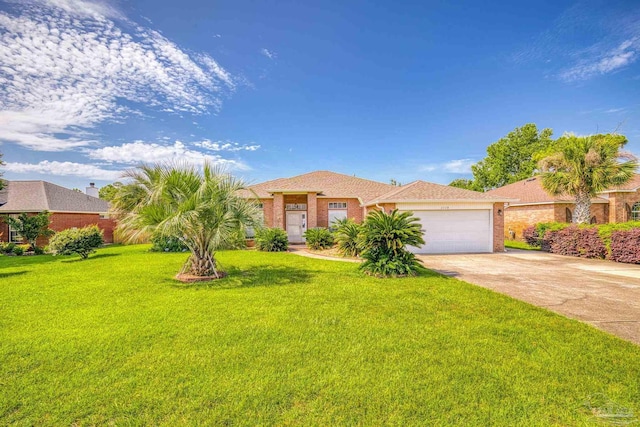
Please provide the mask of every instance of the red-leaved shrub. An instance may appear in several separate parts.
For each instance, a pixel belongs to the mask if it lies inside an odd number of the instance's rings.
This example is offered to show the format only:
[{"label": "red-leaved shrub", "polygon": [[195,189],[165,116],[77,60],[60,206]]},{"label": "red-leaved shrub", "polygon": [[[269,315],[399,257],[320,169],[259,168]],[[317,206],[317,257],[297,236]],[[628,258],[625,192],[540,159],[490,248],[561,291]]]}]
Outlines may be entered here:
[{"label": "red-leaved shrub", "polygon": [[[579,256],[578,247],[578,232],[579,230],[575,225],[556,232],[549,244],[551,253],[569,256]],[[554,232],[546,232],[545,237],[549,236]]]},{"label": "red-leaved shrub", "polygon": [[550,244],[550,252],[563,255],[590,258],[597,258],[601,259],[606,258],[607,250],[596,228],[580,228],[576,226],[571,226],[556,232],[547,232],[546,236],[552,233],[556,233],[552,237]]},{"label": "red-leaved shrub", "polygon": [[577,248],[580,257],[604,259],[607,254],[607,249],[599,233],[597,228],[578,229],[578,243]]},{"label": "red-leaved shrub", "polygon": [[616,231],[613,232],[611,238],[611,248],[610,257],[613,261],[628,263],[640,264],[640,229],[636,229]]},{"label": "red-leaved shrub", "polygon": [[539,247],[541,243],[540,239],[541,240],[537,230],[536,226],[529,226],[523,230],[523,237],[527,244],[534,247]]}]

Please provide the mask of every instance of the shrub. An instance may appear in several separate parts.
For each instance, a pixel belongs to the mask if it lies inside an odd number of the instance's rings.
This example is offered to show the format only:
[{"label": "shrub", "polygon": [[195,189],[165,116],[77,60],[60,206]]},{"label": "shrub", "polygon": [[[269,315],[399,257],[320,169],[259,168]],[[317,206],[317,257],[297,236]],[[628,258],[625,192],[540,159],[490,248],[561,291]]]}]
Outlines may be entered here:
[{"label": "shrub", "polygon": [[29,243],[30,248],[35,248],[37,239],[41,236],[45,237],[49,237],[53,235],[54,231],[49,229],[50,221],[50,214],[48,211],[44,211],[34,215],[34,214],[21,213],[16,218],[5,215],[2,216],[3,220],[10,226],[17,231],[24,240]]},{"label": "shrub", "polygon": [[614,232],[619,231],[626,231],[640,228],[640,222],[636,221],[635,222],[631,221],[632,222],[618,223],[602,224],[597,226],[599,231],[599,234],[603,242],[610,252],[612,241],[612,236]]},{"label": "shrub", "polygon": [[350,256],[354,257],[359,255],[361,248],[361,242],[360,235],[363,228],[352,219],[342,219],[334,222],[336,229],[334,233],[334,238],[337,243],[339,252],[345,256]]},{"label": "shrub", "polygon": [[36,246],[35,248],[34,246],[34,254],[37,255],[43,255],[45,252],[43,248],[41,247]]},{"label": "shrub", "polygon": [[286,233],[283,229],[277,228],[264,228],[256,231],[255,244],[256,249],[261,251],[274,252],[286,251],[288,248],[288,238]]},{"label": "shrub", "polygon": [[577,249],[580,257],[587,258],[593,258],[604,259],[607,254],[607,249],[600,236],[597,228],[592,226],[593,227],[586,227],[578,229],[578,242]]},{"label": "shrub", "polygon": [[328,229],[322,228],[309,228],[304,234],[306,242],[306,246],[314,250],[327,249],[332,247],[334,243],[334,238],[332,234]]},{"label": "shrub", "polygon": [[535,226],[529,226],[523,230],[523,238],[527,244],[533,247],[541,247],[541,239]]},{"label": "shrub", "polygon": [[8,242],[2,245],[2,252],[6,253],[4,254],[9,254],[13,253],[13,249],[16,247],[16,244],[12,242]]},{"label": "shrub", "polygon": [[613,232],[611,236],[611,247],[610,257],[613,261],[628,263],[640,264],[640,228],[637,228],[629,230],[618,230]]},{"label": "shrub", "polygon": [[377,277],[400,276],[414,275],[422,268],[417,258],[407,250],[406,246],[416,246],[424,244],[421,227],[418,218],[412,216],[411,212],[399,212],[395,210],[388,214],[383,211],[372,211],[365,220],[362,227],[362,243],[364,248],[362,255],[364,261],[359,268],[366,273]]},{"label": "shrub", "polygon": [[81,256],[82,259],[85,259],[99,247],[104,243],[103,236],[103,232],[96,225],[92,225],[78,229],[69,229],[56,233],[50,241],[49,246],[49,250],[55,255],[67,255],[75,253]]},{"label": "shrub", "polygon": [[25,250],[22,246],[18,245],[17,245],[13,248],[12,252],[14,255],[19,256],[23,255],[25,251]]},{"label": "shrub", "polygon": [[184,252],[188,250],[188,248],[182,241],[175,237],[171,237],[158,234],[154,234],[151,239],[152,246],[150,251],[157,252]]}]

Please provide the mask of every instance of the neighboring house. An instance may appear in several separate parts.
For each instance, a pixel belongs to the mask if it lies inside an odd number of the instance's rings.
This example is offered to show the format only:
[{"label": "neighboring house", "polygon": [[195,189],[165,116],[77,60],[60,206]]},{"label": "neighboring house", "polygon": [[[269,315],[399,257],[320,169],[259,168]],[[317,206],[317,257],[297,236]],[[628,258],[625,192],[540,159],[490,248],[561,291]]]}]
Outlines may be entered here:
[{"label": "neighboring house", "polygon": [[[4,189],[0,191],[0,214],[17,215],[24,212],[35,214],[46,210],[50,212],[50,230],[59,231],[71,228],[79,228],[89,225],[95,224],[103,230],[105,242],[112,243],[115,223],[108,215],[109,203],[97,197],[97,188],[92,184],[86,191],[94,196],[68,189],[45,181],[5,181],[6,185]],[[0,218],[0,241],[22,242],[21,237],[5,223]],[[39,239],[38,245],[46,245],[46,239]]]},{"label": "neighboring house", "polygon": [[411,211],[420,219],[424,231],[425,245],[411,250],[417,253],[489,252],[504,251],[503,221],[502,211],[505,203],[513,200],[448,186],[417,181],[400,187],[328,171],[317,171],[289,178],[281,178],[251,186],[242,194],[248,198],[255,196],[263,209],[265,226],[278,227],[287,231],[290,242],[299,243],[304,241],[303,234],[309,228],[330,226],[335,219],[352,218],[358,223],[362,222],[367,212],[375,209]]},{"label": "neighboring house", "polygon": [[[548,194],[542,186],[540,177],[532,177],[484,193],[492,196],[516,199],[519,201],[505,205],[505,235],[511,238],[521,239],[523,230],[528,227],[543,222],[572,222],[575,205],[573,196],[566,195],[554,197]],[[632,220],[640,220],[640,175],[636,174],[633,179],[623,186],[610,189],[598,194],[592,201],[591,211],[592,217],[590,222],[599,224],[624,222]]]}]

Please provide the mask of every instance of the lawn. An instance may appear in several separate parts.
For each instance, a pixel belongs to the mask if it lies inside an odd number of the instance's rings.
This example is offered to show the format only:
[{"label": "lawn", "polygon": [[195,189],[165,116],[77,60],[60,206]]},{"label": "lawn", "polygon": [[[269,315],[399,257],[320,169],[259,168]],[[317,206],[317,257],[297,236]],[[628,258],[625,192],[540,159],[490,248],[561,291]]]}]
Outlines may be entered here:
[{"label": "lawn", "polygon": [[505,247],[508,248],[516,249],[529,250],[535,250],[539,251],[541,249],[538,247],[534,247],[525,242],[516,240],[505,240]]},{"label": "lawn", "polygon": [[[356,264],[303,258],[296,255],[237,251],[220,253],[220,261],[230,276],[211,285],[185,285],[172,280],[186,254],[149,253],[147,246],[113,247],[101,250],[84,262],[75,257],[0,257],[0,424],[24,425],[414,425],[593,425],[597,412],[640,413],[640,348],[580,323],[463,282],[429,273],[417,278],[382,280],[360,276]],[[607,399],[618,407],[605,409]]]}]

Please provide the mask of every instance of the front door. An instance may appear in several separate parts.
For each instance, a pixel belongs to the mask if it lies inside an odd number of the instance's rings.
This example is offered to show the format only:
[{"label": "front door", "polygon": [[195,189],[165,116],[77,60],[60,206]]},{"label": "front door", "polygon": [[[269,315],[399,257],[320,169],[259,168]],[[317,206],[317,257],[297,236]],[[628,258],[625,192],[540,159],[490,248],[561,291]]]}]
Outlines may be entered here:
[{"label": "front door", "polygon": [[294,243],[303,243],[304,239],[303,235],[307,228],[306,225],[306,212],[286,212],[286,229],[288,237],[289,242]]}]

